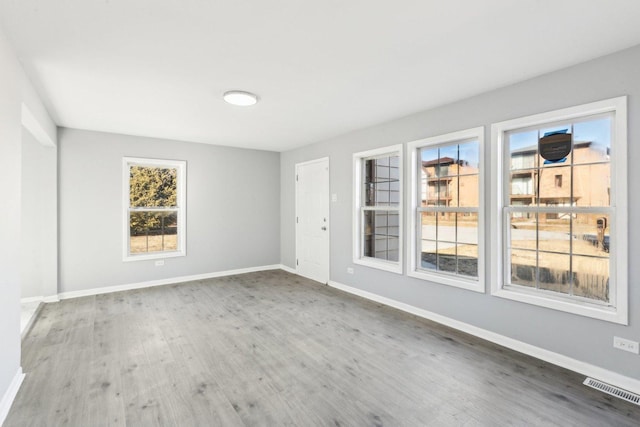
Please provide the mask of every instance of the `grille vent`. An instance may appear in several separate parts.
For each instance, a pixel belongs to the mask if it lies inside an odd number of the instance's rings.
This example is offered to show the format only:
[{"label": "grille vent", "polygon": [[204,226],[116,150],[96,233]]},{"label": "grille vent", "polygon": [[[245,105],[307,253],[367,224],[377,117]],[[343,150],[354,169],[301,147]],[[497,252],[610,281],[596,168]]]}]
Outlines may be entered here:
[{"label": "grille vent", "polygon": [[640,406],[640,395],[622,389],[594,379],[587,376],[583,384],[608,394],[619,398],[635,404]]}]

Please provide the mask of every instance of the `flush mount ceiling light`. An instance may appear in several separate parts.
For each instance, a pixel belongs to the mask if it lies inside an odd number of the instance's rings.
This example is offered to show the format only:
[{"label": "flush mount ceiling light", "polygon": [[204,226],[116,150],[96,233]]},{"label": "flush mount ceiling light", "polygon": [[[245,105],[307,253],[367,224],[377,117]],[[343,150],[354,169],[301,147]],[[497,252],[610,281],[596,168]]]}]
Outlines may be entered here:
[{"label": "flush mount ceiling light", "polygon": [[232,90],[224,93],[223,98],[226,102],[232,105],[239,106],[250,106],[256,104],[258,101],[258,97],[254,94],[249,92],[236,90]]}]

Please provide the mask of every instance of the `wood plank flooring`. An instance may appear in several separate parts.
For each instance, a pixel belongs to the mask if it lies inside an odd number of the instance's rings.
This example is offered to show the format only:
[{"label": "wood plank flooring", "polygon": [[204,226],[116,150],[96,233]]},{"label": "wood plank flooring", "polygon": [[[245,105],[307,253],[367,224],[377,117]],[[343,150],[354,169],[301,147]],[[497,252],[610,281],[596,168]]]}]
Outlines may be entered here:
[{"label": "wood plank flooring", "polygon": [[339,291],[281,271],[270,271],[73,299],[46,305],[23,343],[23,368],[27,375],[5,423],[5,427],[46,426],[497,426],[640,426],[640,408],[583,386],[582,376],[402,312]]}]

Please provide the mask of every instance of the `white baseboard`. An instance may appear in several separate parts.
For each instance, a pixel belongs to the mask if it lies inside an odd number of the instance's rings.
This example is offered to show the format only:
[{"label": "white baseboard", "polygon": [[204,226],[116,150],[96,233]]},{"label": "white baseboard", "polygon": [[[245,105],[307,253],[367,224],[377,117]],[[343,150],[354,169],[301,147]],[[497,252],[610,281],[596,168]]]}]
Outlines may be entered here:
[{"label": "white baseboard", "polygon": [[43,297],[43,300],[41,300],[45,303],[48,303],[59,302],[60,300],[59,296],[60,295],[56,294],[55,295]]},{"label": "white baseboard", "polygon": [[8,414],[16,396],[24,379],[25,375],[22,371],[22,367],[19,367],[17,372],[14,377],[11,383],[0,401],[0,426],[3,424]]},{"label": "white baseboard", "polygon": [[297,274],[297,270],[295,269],[282,264],[280,264],[279,267],[282,270],[289,273],[293,274]]},{"label": "white baseboard", "polygon": [[43,303],[58,302],[59,298],[58,294],[54,294],[56,295],[46,296],[41,296],[31,297],[21,298],[20,302],[23,304],[34,302],[45,302]]},{"label": "white baseboard", "polygon": [[68,299],[102,294],[129,290],[140,289],[150,287],[159,286],[206,279],[263,271],[282,269],[280,264],[270,265],[223,271],[194,275],[176,277],[121,285],[110,286],[77,291],[64,292],[58,294],[59,300]]},{"label": "white baseboard", "polygon": [[329,285],[335,288],[376,302],[381,303],[472,335],[485,340],[573,371],[602,381],[640,395],[640,381],[569,357],[498,334],[472,325],[391,299],[333,281],[329,281]]},{"label": "white baseboard", "polygon": [[35,302],[42,302],[44,301],[44,297],[42,296],[34,296],[36,297],[31,297],[21,298],[20,302],[22,303],[20,304],[25,304]]}]

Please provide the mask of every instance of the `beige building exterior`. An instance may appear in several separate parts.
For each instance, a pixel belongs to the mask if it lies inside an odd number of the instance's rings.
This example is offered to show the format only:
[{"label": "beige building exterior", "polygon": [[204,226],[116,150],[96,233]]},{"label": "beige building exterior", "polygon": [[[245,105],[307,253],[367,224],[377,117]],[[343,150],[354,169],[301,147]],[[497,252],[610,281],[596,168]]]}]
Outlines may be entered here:
[{"label": "beige building exterior", "polygon": [[[511,153],[511,173],[510,206],[526,206],[535,205],[537,194],[540,194],[540,206],[547,206],[606,207],[610,205],[610,165],[607,151],[595,148],[591,142],[578,142],[574,144],[572,162],[550,164],[544,164],[544,160],[537,155],[537,146],[524,148]],[[545,218],[550,219],[558,218],[557,214],[547,214]],[[536,168],[536,163],[540,164],[540,168]],[[539,189],[537,188],[539,178]]]}]

